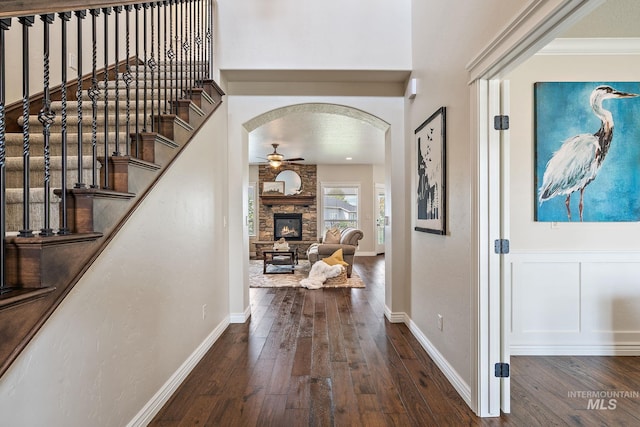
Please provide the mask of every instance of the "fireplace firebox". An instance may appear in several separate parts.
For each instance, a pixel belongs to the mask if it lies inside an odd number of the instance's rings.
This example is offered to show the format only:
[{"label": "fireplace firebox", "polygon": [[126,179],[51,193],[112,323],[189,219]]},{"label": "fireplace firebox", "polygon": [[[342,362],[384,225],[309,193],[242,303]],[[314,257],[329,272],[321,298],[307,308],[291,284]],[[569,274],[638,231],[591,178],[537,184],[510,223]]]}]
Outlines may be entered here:
[{"label": "fireplace firebox", "polygon": [[283,237],[287,240],[302,240],[302,213],[274,213],[274,236],[276,241]]}]

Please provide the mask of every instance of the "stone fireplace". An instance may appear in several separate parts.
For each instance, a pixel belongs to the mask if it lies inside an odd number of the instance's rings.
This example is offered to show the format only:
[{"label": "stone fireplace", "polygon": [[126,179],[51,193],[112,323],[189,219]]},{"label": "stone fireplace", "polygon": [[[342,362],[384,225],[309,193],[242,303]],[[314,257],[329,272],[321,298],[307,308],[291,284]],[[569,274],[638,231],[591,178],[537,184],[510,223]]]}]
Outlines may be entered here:
[{"label": "stone fireplace", "polygon": [[289,220],[294,216],[300,218],[298,236],[294,237],[283,236],[289,243],[290,247],[294,247],[298,250],[298,254],[301,258],[306,257],[306,250],[311,243],[317,242],[317,206],[316,202],[317,184],[317,165],[289,165],[276,169],[261,165],[258,171],[258,187],[260,192],[263,187],[263,183],[275,181],[278,174],[284,170],[293,170],[301,177],[301,191],[298,195],[283,196],[274,201],[260,196],[257,204],[258,220],[257,236],[250,241],[251,247],[251,252],[255,252],[257,258],[262,259],[262,251],[271,249],[274,242],[278,240],[276,229],[276,215],[285,217]]}]

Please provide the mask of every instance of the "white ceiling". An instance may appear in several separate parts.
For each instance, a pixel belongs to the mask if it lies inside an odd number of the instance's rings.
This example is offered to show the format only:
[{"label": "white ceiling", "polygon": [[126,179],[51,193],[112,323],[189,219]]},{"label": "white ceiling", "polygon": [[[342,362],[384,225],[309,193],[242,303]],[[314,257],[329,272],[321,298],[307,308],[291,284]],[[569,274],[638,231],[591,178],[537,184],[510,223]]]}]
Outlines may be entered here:
[{"label": "white ceiling", "polygon": [[304,158],[303,164],[384,164],[384,132],[370,124],[354,118],[333,114],[314,112],[297,112],[271,121],[261,126],[249,133],[249,164],[265,162],[265,156],[273,151],[271,144],[278,143],[278,152],[288,158]]}]

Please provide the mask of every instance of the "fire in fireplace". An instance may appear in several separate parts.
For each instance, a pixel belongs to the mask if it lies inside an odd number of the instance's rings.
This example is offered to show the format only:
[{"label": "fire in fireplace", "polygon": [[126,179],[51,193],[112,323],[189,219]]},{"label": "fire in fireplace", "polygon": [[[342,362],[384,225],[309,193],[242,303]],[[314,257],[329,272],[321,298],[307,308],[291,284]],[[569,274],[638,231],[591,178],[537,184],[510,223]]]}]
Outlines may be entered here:
[{"label": "fire in fireplace", "polygon": [[302,240],[302,213],[274,213],[274,236],[276,241],[283,237],[287,240]]}]

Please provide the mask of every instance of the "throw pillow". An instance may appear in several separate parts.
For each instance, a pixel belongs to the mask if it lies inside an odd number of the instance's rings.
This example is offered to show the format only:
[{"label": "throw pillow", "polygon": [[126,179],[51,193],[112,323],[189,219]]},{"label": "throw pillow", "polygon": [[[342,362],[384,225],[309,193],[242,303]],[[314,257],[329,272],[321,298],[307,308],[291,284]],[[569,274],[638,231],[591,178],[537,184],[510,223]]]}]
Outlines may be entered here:
[{"label": "throw pillow", "polygon": [[323,243],[328,244],[340,244],[341,234],[340,230],[336,228],[332,228],[332,229],[327,230],[324,238]]},{"label": "throw pillow", "polygon": [[343,253],[342,249],[337,249],[331,256],[327,258],[322,259],[325,263],[331,266],[338,264],[345,266],[345,267],[349,265],[348,263],[344,261],[343,257]]}]

